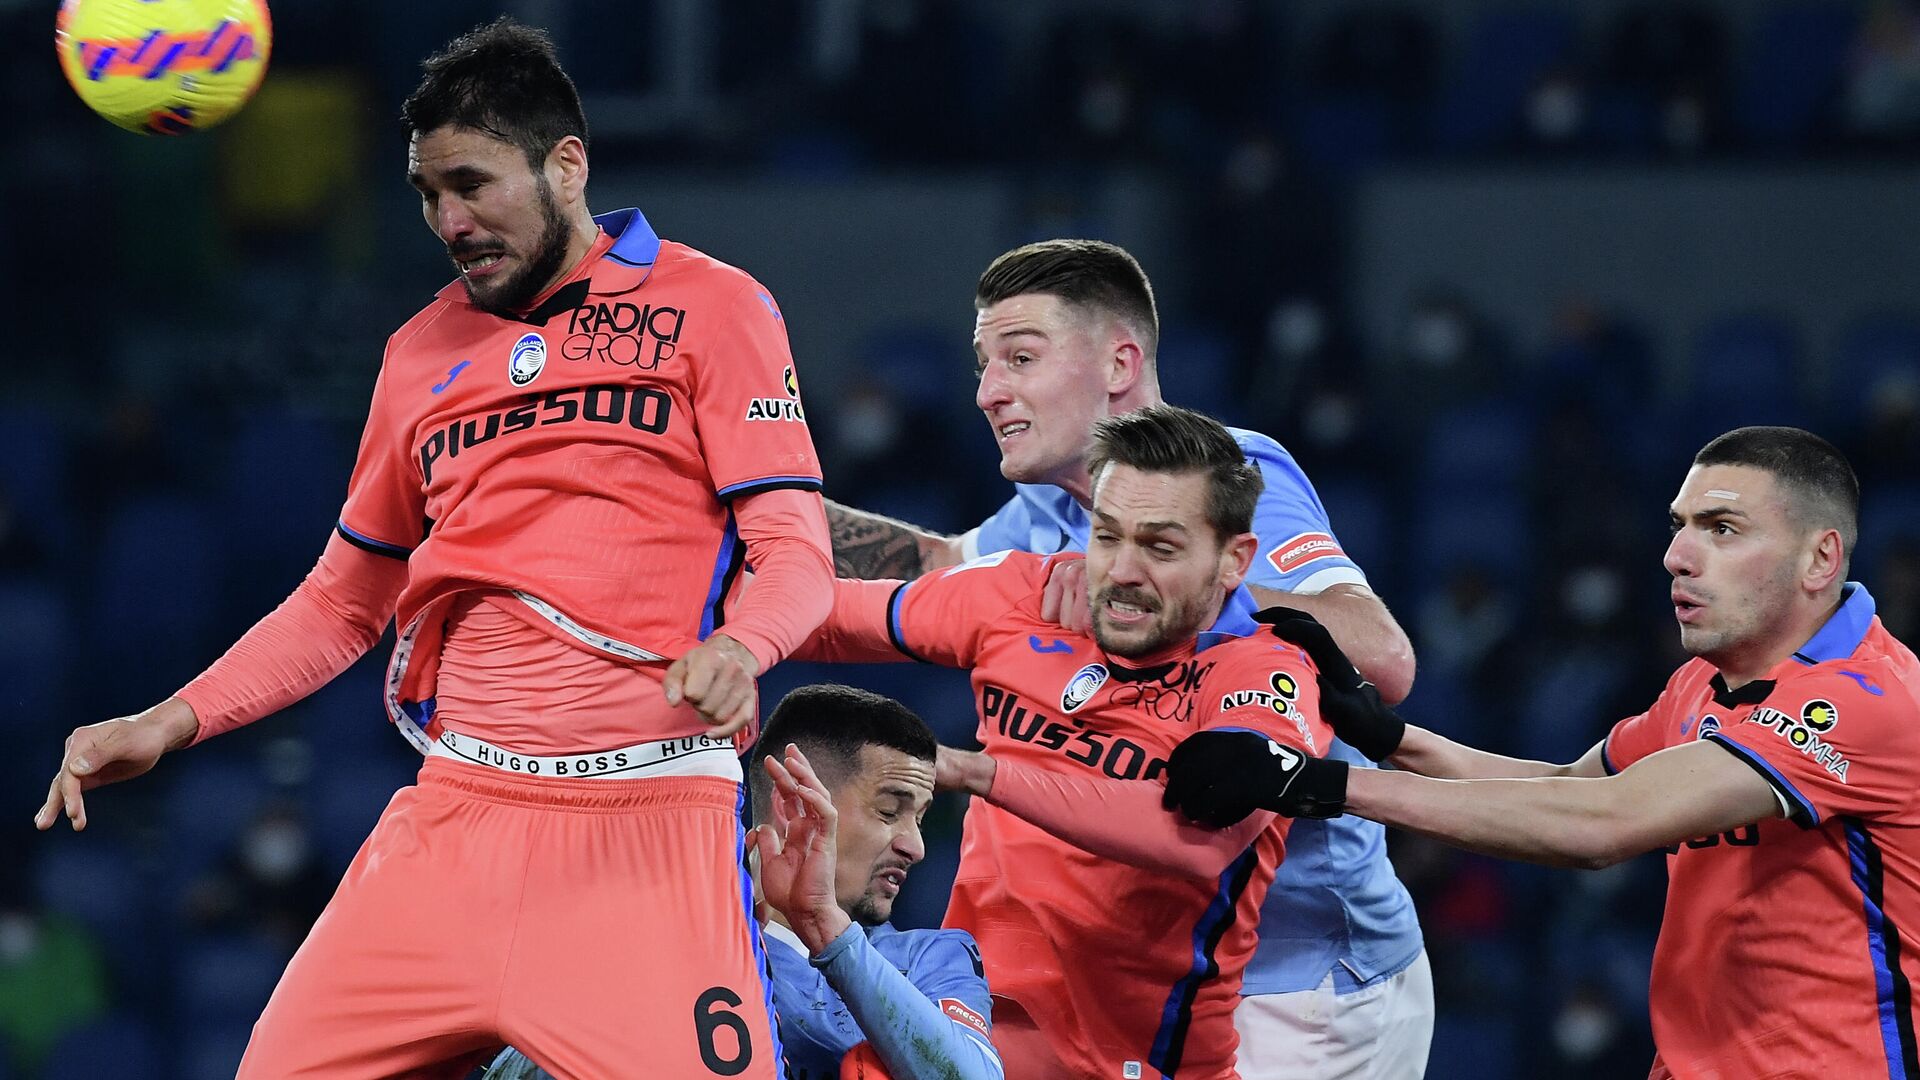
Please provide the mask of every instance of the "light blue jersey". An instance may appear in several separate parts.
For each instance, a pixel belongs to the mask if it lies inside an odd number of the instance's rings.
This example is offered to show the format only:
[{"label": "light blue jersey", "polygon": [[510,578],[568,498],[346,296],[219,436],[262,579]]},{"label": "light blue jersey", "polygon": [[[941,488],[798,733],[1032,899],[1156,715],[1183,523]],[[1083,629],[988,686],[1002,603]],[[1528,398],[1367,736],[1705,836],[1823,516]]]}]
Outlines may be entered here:
[{"label": "light blue jersey", "polygon": [[[1263,905],[1257,949],[1245,972],[1243,995],[1295,992],[1317,988],[1331,972],[1337,990],[1346,993],[1397,973],[1415,960],[1424,946],[1413,903],[1387,860],[1383,826],[1352,815],[1326,820],[1295,820],[1289,832],[1285,857]],[[1319,498],[1295,460],[1278,442],[1258,432],[1229,428],[1247,458],[1261,469],[1265,485],[1252,525],[1260,543],[1247,583],[1283,592],[1317,593],[1337,584],[1368,584],[1362,569],[1342,552]],[[965,559],[1009,549],[1047,554],[1087,549],[1090,516],[1066,491],[1052,485],[1020,485],[1008,504],[961,539]],[[1242,637],[1260,630],[1251,617],[1258,606],[1244,587],[1232,597],[1212,631]],[[1373,764],[1337,740],[1327,754],[1363,768]]]}]

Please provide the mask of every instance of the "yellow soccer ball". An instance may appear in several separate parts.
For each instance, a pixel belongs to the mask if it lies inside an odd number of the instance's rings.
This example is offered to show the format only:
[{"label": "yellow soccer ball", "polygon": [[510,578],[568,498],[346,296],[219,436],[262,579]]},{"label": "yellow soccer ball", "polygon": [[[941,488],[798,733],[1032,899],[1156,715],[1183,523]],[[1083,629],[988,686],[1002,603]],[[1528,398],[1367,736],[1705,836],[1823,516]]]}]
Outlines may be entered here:
[{"label": "yellow soccer ball", "polygon": [[257,89],[266,70],[271,42],[270,17],[264,0],[64,0],[58,13],[55,40],[59,61],[69,83],[89,108],[122,128],[142,133],[183,134],[216,124],[237,112]]}]

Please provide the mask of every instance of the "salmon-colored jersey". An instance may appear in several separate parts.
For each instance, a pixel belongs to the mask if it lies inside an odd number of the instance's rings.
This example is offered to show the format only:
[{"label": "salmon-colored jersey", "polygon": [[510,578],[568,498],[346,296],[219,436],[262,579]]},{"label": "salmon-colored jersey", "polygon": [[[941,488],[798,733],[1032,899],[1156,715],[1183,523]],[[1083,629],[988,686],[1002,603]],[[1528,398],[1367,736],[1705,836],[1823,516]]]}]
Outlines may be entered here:
[{"label": "salmon-colored jersey", "polygon": [[[604,233],[576,272],[521,320],[473,309],[457,281],[391,337],[338,531],[361,548],[408,560],[409,575],[396,612],[402,632],[389,682],[389,708],[418,744],[402,711],[432,696],[447,598],[465,589],[486,589],[511,597],[510,609],[543,633],[616,660],[643,664],[680,655],[714,631],[740,587],[743,549],[729,501],[778,488],[818,491],[820,479],[780,311],[767,291],[745,273],[685,246],[660,240],[636,210],[599,217]],[[636,741],[702,731],[698,717],[684,709],[669,713],[685,730],[635,731]]]},{"label": "salmon-colored jersey", "polygon": [[[1159,873],[1090,854],[995,805],[975,798],[966,814],[961,859],[946,923],[972,932],[981,949],[991,992],[1022,1007],[1073,1076],[1231,1078],[1237,1039],[1231,1020],[1243,969],[1255,946],[1259,906],[1284,852],[1285,819],[1276,819],[1213,880]],[[1090,635],[1067,632],[1040,615],[1041,594],[1052,563],[1066,557],[1006,552],[903,585],[893,596],[889,621],[896,646],[917,659],[970,669],[980,717],[979,739],[997,761],[1112,780],[1157,780],[1168,755],[1183,738],[1208,727],[1243,727],[1319,755],[1333,736],[1319,718],[1314,671],[1301,651],[1268,635],[1229,639],[1196,654],[1193,641],[1137,663],[1104,655]]]},{"label": "salmon-colored jersey", "polygon": [[1730,691],[1711,665],[1696,659],[1679,669],[1651,710],[1617,724],[1602,747],[1609,770],[1622,769],[1658,750],[1699,738],[1714,741],[1757,771],[1774,787],[1788,816],[1685,842],[1669,851],[1669,890],[1652,974],[1651,1015],[1658,1055],[1651,1076],[1735,1080],[1764,1077],[1920,1077],[1911,986],[1915,929],[1920,929],[1920,661],[1878,621],[1867,589],[1849,583],[1843,605],[1806,645],[1760,680]]}]

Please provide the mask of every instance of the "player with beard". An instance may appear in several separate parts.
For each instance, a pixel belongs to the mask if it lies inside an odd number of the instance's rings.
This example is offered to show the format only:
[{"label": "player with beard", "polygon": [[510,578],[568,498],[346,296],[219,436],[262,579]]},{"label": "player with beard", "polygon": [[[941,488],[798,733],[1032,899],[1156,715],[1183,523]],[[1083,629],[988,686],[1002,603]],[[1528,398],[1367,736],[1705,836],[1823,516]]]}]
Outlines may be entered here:
[{"label": "player with beard", "polygon": [[[83,790],[147,772],[162,755],[256,720],[308,695],[372,648],[391,618],[400,628],[386,684],[388,716],[426,757],[418,783],[397,793],[268,1002],[238,1073],[246,1079],[461,1076],[506,1040],[562,1075],[776,1076],[780,1055],[742,861],[744,792],[734,738],[756,718],[756,678],[809,633],[831,605],[831,567],[816,464],[778,305],[746,273],[659,237],[635,209],[595,217],[587,207],[587,130],[577,94],[545,35],[504,19],[459,38],[431,59],[402,112],[409,135],[407,173],[426,220],[460,275],[389,341],[337,532],[304,583],[206,672],[157,707],[74,731],[36,825],[87,824]],[[744,560],[758,571],[753,595],[741,596]]]},{"label": "player with beard", "polygon": [[1249,528],[1262,479],[1225,427],[1192,411],[1156,404],[1098,422],[1090,464],[1093,527],[1085,562],[1092,598],[1091,632],[1065,630],[1041,612],[1047,581],[1056,563],[1081,556],[1006,552],[908,582],[838,581],[833,614],[799,655],[812,659],[877,661],[909,658],[972,670],[984,752],[940,751],[938,784],[979,796],[967,812],[960,865],[946,920],[978,940],[994,997],[994,1039],[1011,1078],[1177,1077],[1217,1080],[1236,1076],[1234,1014],[1242,972],[1254,948],[1261,900],[1284,853],[1286,822],[1259,814],[1221,833],[1197,828],[1162,809],[1159,779],[1172,748],[1195,730],[1251,730],[1297,756],[1324,753],[1332,734],[1318,719],[1312,668],[1301,651],[1265,634],[1233,639],[1203,632],[1242,580],[1259,544]]}]

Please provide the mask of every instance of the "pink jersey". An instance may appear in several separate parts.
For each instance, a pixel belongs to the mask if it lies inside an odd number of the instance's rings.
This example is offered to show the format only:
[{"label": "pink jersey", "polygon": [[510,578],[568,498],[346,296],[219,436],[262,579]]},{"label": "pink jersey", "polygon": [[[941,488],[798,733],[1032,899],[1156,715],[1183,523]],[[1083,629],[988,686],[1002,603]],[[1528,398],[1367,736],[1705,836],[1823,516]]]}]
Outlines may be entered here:
[{"label": "pink jersey", "polygon": [[1916,969],[1911,936],[1920,922],[1920,661],[1884,629],[1865,588],[1849,584],[1843,606],[1807,644],[1760,680],[1730,691],[1710,664],[1697,659],[1680,668],[1652,708],[1617,725],[1602,746],[1608,770],[1618,770],[1664,748],[1701,738],[1714,741],[1766,778],[1789,814],[1670,848],[1667,903],[1652,974],[1651,1014],[1658,1055],[1651,1076],[1729,1080],[1769,1077],[1920,1078],[1910,974]]},{"label": "pink jersey", "polygon": [[[979,941],[993,994],[1015,1001],[1040,1027],[1054,1051],[1076,1076],[1232,1078],[1237,1038],[1231,1021],[1242,973],[1255,945],[1259,906],[1284,851],[1285,819],[1275,819],[1213,879],[1153,872],[1086,852],[986,800],[974,800],[967,813],[960,866],[946,920]],[[1174,746],[1199,729],[1243,727],[1319,755],[1333,736],[1318,717],[1314,670],[1299,649],[1264,634],[1225,642],[1196,655],[1193,642],[1139,663],[1107,657],[1089,635],[1069,633],[1039,615],[1043,585],[1055,557],[1005,552],[901,586],[890,603],[890,629],[897,648],[915,658],[970,669],[980,716],[979,739],[1003,766],[1122,781],[1157,781]]]},{"label": "pink jersey", "polygon": [[[549,637],[623,663],[646,664],[678,656],[716,630],[742,586],[743,546],[730,503],[743,496],[783,488],[818,491],[820,479],[780,312],[768,292],[745,273],[656,235],[635,210],[600,218],[606,231],[579,268],[521,321],[473,309],[458,282],[392,336],[339,525],[341,536],[370,551],[407,559],[409,573],[396,613],[402,631],[389,681],[389,705],[396,713],[433,696],[448,598],[463,590],[484,589],[506,598],[506,609]],[[703,727],[688,708],[649,721],[634,739],[687,735]]]}]

